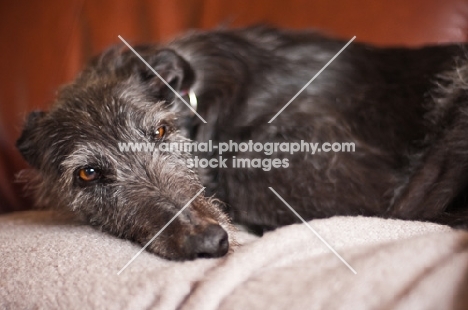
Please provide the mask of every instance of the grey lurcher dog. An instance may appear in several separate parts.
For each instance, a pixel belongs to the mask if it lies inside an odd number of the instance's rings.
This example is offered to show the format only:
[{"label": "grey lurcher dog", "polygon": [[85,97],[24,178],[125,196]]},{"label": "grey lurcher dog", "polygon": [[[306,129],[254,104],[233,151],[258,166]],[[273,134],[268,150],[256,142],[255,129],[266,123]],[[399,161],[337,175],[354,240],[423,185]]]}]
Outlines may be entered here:
[{"label": "grey lurcher dog", "polygon": [[[462,227],[467,222],[466,197],[468,182],[468,128],[467,91],[468,71],[464,45],[431,46],[417,49],[379,48],[354,42],[272,122],[267,122],[344,46],[345,41],[331,39],[310,31],[297,32],[258,26],[241,29],[190,32],[165,45],[148,45],[135,47],[139,54],[176,90],[184,96],[189,90],[198,96],[198,113],[208,122],[204,125],[132,52],[121,46],[111,48],[95,58],[73,82],[60,89],[55,103],[48,112],[31,112],[16,146],[33,169],[26,177],[38,205],[70,210],[90,224],[119,237],[145,244],[205,185],[206,189],[148,247],[149,251],[166,258],[178,260],[221,256],[227,253],[232,235],[231,220],[259,232],[300,221],[267,187],[272,187],[305,219],[322,218],[337,215],[360,215],[430,221]],[[243,167],[197,168],[187,164],[194,154],[187,152],[122,152],[118,143],[129,141],[155,143],[189,141],[213,143],[251,141],[264,143],[297,142],[354,142],[355,152],[308,152],[267,154],[232,150],[224,156],[253,160],[260,156],[263,164],[275,159],[288,164],[273,168]],[[198,155],[207,159],[218,158],[220,154],[215,151]]]}]

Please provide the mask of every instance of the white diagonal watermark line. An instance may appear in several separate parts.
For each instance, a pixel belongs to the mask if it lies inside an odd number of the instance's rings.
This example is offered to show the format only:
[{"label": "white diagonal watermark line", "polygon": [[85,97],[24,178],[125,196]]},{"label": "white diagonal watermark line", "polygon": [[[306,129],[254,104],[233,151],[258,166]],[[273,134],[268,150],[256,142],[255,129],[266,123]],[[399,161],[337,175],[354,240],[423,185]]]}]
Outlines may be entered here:
[{"label": "white diagonal watermark line", "polygon": [[146,245],[135,255],[134,254],[133,258],[116,274],[119,275],[145,250],[149,245],[149,244],[153,242],[175,219],[176,218],[187,208],[190,204],[205,188],[204,186],[192,199],[190,199],[184,207],[174,215],[174,216],[150,241],[148,241]]},{"label": "white diagonal watermark line", "polygon": [[287,202],[271,187],[268,188],[287,206],[303,223],[304,223],[332,252],[350,269],[354,274],[357,274],[357,272],[339,255],[322,237],[304,220]]},{"label": "white diagonal watermark line", "polygon": [[354,36],[334,57],[318,72],[315,75],[293,98],[278,112],[277,113],[268,123],[270,123],[281,113],[291,104],[291,102],[295,100],[312,82],[330,65],[343,51],[345,49],[353,42],[356,37],[357,36]]},{"label": "white diagonal watermark line", "polygon": [[207,122],[193,109],[191,105],[184,100],[177,91],[172,88],[162,77],[157,71],[145,61],[143,57],[136,52],[119,34],[118,37],[136,56],[154,73],[175,95],[193,112],[193,113],[199,117],[202,122],[206,124]]}]

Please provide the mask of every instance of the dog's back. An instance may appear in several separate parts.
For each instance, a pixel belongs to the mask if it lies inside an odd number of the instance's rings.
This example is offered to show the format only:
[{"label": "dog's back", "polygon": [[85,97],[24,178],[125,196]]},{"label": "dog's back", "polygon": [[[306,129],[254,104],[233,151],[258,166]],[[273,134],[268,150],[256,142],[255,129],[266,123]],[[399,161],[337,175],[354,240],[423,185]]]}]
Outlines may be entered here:
[{"label": "dog's back", "polygon": [[[191,65],[195,73],[193,88],[199,99],[199,110],[207,119],[208,125],[200,125],[196,117],[190,130],[197,141],[224,141],[282,142],[355,143],[355,152],[318,152],[314,154],[299,152],[293,155],[282,152],[274,153],[271,158],[288,158],[289,166],[266,170],[257,168],[243,169],[230,167],[221,169],[208,169],[205,181],[212,191],[231,206],[231,214],[236,220],[245,223],[273,227],[299,221],[267,188],[273,186],[305,219],[338,215],[373,215],[436,220],[460,193],[463,179],[457,178],[440,190],[445,193],[457,184],[457,189],[443,205],[433,200],[433,212],[423,212],[430,207],[419,200],[401,210],[401,205],[412,199],[411,187],[419,188],[413,179],[419,170],[431,169],[425,162],[429,153],[446,148],[439,140],[444,130],[450,131],[453,120],[446,118],[457,106],[440,98],[446,96],[441,90],[453,82],[441,77],[464,60],[465,45],[432,46],[416,49],[394,48],[377,48],[353,42],[282,112],[271,123],[267,123],[347,42],[326,38],[315,33],[285,31],[261,27],[247,29],[193,34],[169,44]],[[226,157],[253,159],[268,157],[258,152],[230,152]],[[442,180],[431,180],[437,184]]]}]

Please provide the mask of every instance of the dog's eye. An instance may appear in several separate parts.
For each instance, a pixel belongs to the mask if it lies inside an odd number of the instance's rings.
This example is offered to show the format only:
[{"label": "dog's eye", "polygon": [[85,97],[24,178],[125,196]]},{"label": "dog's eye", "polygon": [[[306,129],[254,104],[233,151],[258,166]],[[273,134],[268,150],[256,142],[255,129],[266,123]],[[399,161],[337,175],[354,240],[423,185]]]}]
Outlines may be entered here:
[{"label": "dog's eye", "polygon": [[166,126],[161,126],[157,128],[154,134],[154,138],[157,139],[161,139],[165,136],[166,132]]},{"label": "dog's eye", "polygon": [[100,176],[100,171],[91,167],[85,167],[87,168],[82,168],[78,171],[78,175],[81,180],[87,182],[93,181],[98,179]]},{"label": "dog's eye", "polygon": [[161,125],[157,127],[153,126],[151,126],[148,131],[144,131],[144,135],[148,138],[153,141],[157,141],[161,140],[165,137],[168,132],[169,127],[168,129],[167,125]]}]

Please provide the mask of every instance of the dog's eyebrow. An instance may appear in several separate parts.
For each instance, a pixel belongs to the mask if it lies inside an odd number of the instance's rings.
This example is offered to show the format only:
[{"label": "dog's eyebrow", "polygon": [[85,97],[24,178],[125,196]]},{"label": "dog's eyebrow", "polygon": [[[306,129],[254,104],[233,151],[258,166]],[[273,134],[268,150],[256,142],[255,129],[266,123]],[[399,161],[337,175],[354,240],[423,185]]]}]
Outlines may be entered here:
[{"label": "dog's eyebrow", "polygon": [[163,101],[159,102],[150,106],[146,108],[143,112],[143,116],[141,120],[141,125],[145,128],[149,128],[152,126],[156,126],[164,124],[169,126],[173,126],[177,117],[175,113],[167,110],[164,106],[167,104]]}]

